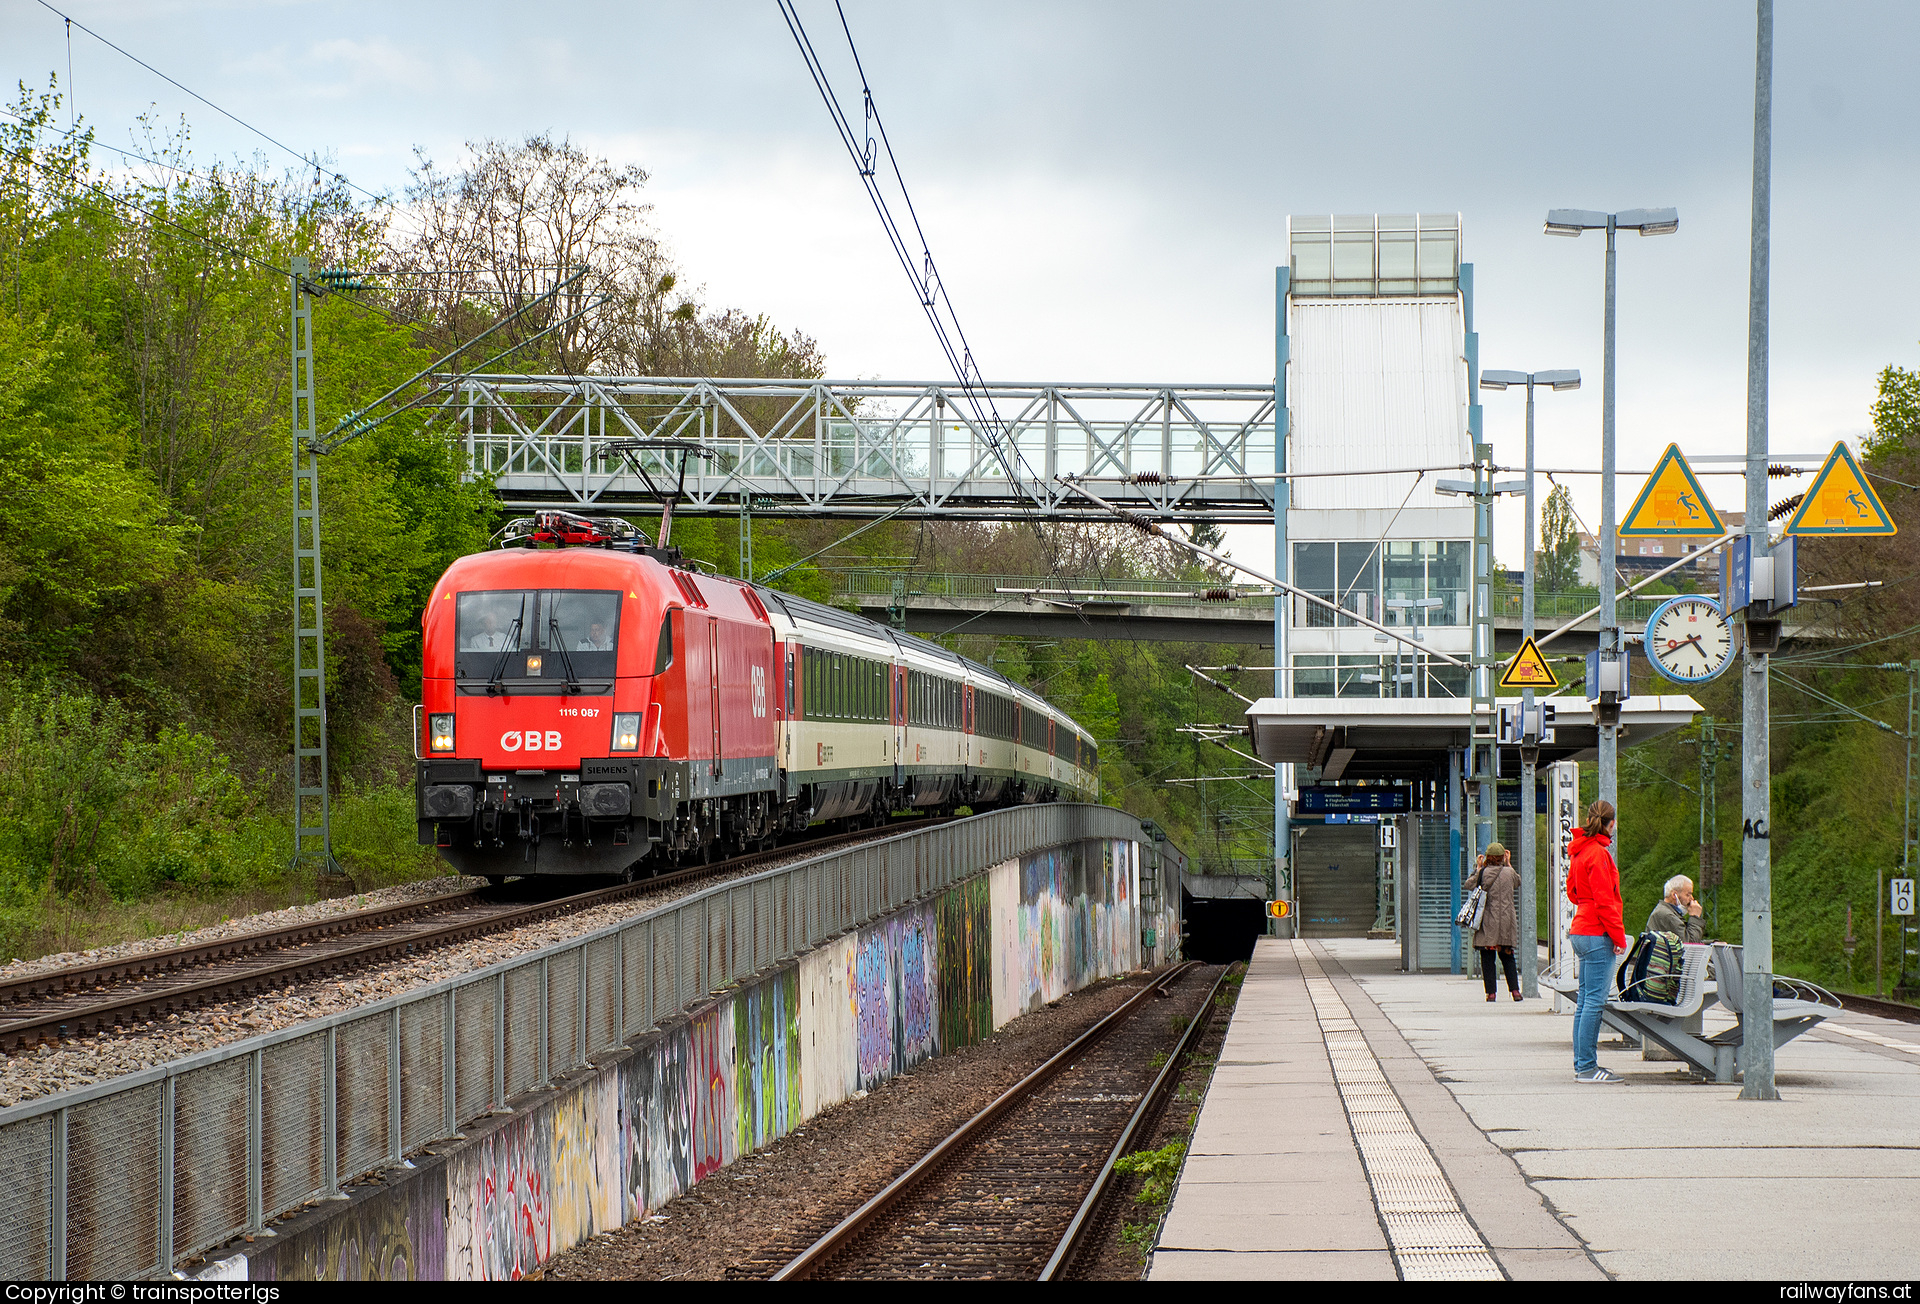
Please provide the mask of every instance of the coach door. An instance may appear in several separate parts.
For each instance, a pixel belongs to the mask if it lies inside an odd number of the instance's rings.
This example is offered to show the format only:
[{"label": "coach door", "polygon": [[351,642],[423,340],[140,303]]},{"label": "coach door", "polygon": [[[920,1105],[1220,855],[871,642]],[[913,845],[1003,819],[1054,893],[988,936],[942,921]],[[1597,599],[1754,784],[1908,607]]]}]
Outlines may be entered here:
[{"label": "coach door", "polygon": [[894,742],[893,747],[897,785],[904,783],[904,772],[906,737],[907,695],[907,667],[895,664],[892,668],[892,718]]},{"label": "coach door", "polygon": [[964,764],[971,769],[973,763],[973,753],[976,703],[974,685],[962,684],[962,718],[961,722],[964,735]]},{"label": "coach door", "polygon": [[718,645],[718,621],[710,618],[707,622],[709,650],[710,706],[712,759],[710,774],[718,780],[724,774],[722,743],[722,685],[721,666]]}]

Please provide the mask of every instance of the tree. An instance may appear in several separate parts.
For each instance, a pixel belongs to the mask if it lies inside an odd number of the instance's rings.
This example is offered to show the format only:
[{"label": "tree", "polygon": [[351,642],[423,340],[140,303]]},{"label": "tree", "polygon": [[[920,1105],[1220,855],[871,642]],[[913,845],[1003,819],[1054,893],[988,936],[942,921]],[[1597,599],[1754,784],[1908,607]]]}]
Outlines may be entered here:
[{"label": "tree", "polygon": [[1580,543],[1568,488],[1560,484],[1548,496],[1542,510],[1540,536],[1542,546],[1536,557],[1536,581],[1538,589],[1545,592],[1568,591],[1579,586]]},{"label": "tree", "polygon": [[1863,441],[1863,451],[1869,458],[1881,458],[1906,453],[1920,452],[1920,373],[1889,364],[1880,374],[1878,394],[1870,410],[1874,432]]}]

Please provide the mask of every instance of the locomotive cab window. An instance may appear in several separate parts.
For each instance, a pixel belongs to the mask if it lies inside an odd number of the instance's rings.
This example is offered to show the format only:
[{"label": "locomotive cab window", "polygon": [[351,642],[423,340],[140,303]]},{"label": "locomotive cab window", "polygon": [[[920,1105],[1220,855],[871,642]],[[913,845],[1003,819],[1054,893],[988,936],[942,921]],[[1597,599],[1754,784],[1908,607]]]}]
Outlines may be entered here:
[{"label": "locomotive cab window", "polygon": [[456,630],[456,674],[463,691],[484,691],[496,685],[509,685],[518,693],[564,692],[570,682],[589,692],[609,692],[616,674],[621,595],[619,591],[561,590],[511,590],[462,593],[457,596]]}]

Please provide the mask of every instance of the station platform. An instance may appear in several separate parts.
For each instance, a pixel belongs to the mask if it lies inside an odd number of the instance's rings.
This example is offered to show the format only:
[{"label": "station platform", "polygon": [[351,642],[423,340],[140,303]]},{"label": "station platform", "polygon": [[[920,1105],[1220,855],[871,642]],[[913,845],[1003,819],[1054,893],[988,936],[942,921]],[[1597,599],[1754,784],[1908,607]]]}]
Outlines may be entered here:
[{"label": "station platform", "polygon": [[1627,1080],[1615,1086],[1573,1081],[1570,1015],[1553,1013],[1552,1000],[1486,1003],[1478,977],[1402,973],[1393,941],[1262,939],[1258,941],[1149,1271],[1150,1280],[1778,1279],[1912,1277],[1920,1261],[1912,1236],[1911,1190],[1920,1172],[1920,1027],[1847,1012],[1778,1050],[1778,1102],[1741,1101],[1738,1086],[1695,1081],[1682,1063],[1645,1061],[1639,1048],[1603,1029],[1600,1062]]}]

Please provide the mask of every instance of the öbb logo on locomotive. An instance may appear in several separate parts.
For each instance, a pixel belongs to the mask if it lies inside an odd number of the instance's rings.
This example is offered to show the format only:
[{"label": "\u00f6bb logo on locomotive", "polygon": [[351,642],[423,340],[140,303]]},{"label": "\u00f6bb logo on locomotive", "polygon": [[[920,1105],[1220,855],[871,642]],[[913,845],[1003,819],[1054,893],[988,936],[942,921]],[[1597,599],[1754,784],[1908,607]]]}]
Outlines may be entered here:
[{"label": "\u00f6bb logo on locomotive", "polygon": [[509,525],[503,546],[457,560],[440,579],[423,618],[422,697],[416,783],[418,836],[459,870],[493,879],[530,874],[634,875],[765,846],[818,822],[859,825],[904,812],[940,812],[1097,797],[1098,755],[1092,738],[1066,715],[988,666],[858,616],[760,586],[694,571],[674,550],[655,548],[627,522],[547,512]]},{"label": "\u00f6bb logo on locomotive", "polygon": [[503,751],[510,752],[524,750],[530,752],[544,750],[557,753],[562,750],[562,737],[559,731],[534,730],[510,731],[501,735],[500,746]]}]

